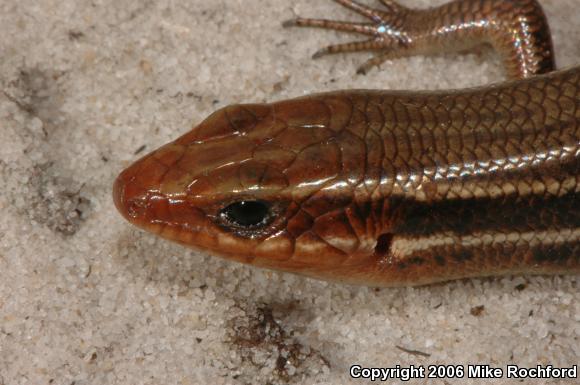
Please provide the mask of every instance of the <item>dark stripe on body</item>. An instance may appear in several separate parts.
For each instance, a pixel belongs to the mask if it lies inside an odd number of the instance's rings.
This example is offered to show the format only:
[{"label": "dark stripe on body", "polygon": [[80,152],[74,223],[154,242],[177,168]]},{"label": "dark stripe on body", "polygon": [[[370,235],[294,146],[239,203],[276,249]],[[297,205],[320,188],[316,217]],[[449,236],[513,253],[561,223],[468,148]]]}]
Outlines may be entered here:
[{"label": "dark stripe on body", "polygon": [[458,235],[468,235],[477,232],[484,232],[491,231],[504,233],[517,232],[542,231],[553,229],[566,228],[570,229],[580,227],[580,193],[569,193],[559,197],[545,197],[535,196],[503,198],[499,199],[479,198],[464,200],[450,200],[427,203],[401,199],[393,199],[390,204],[393,226],[391,232],[400,235],[431,235],[436,233],[451,232]]}]

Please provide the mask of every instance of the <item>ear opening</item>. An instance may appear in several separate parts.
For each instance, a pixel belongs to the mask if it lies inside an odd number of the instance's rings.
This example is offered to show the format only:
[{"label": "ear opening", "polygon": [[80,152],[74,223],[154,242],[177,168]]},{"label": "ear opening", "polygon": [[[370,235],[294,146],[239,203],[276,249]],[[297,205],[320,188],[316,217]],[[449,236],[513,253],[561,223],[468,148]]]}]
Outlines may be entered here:
[{"label": "ear opening", "polygon": [[376,245],[374,250],[374,254],[379,257],[382,257],[390,254],[390,252],[394,235],[391,233],[384,233],[386,234],[382,234],[378,237]]}]

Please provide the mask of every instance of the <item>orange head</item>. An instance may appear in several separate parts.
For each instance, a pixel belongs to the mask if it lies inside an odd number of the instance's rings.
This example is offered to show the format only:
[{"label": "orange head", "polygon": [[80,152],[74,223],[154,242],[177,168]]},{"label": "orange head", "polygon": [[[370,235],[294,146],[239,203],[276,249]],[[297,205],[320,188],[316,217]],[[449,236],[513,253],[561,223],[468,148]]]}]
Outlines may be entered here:
[{"label": "orange head", "polygon": [[364,169],[364,159],[352,155],[364,153],[364,142],[343,127],[351,112],[347,100],[338,93],[331,96],[315,96],[272,104],[230,106],[216,112],[187,134],[140,159],[120,174],[114,184],[114,200],[118,209],[129,222],[161,236],[194,248],[207,250],[223,257],[260,266],[338,279],[334,271],[338,266],[351,264],[353,255],[368,255],[375,248],[374,235],[370,234],[366,243],[364,234],[355,234],[348,207],[352,202],[353,190],[360,183]]}]

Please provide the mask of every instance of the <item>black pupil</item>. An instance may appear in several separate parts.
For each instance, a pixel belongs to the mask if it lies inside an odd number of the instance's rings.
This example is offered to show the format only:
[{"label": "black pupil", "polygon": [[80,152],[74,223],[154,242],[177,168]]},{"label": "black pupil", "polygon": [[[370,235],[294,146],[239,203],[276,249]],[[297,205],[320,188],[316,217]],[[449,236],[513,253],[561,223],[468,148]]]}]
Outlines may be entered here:
[{"label": "black pupil", "polygon": [[228,220],[241,227],[252,227],[264,223],[269,211],[269,207],[266,203],[259,201],[241,201],[229,205],[222,210],[222,215],[225,215]]}]

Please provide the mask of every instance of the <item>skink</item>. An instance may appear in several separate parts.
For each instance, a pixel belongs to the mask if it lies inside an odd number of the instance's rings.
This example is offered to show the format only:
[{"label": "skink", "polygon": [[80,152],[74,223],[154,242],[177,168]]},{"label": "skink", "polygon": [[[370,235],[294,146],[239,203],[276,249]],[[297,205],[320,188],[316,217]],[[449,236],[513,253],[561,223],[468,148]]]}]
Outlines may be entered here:
[{"label": "skink", "polygon": [[370,19],[368,24],[297,18],[284,25],[328,28],[367,35],[369,40],[326,47],[315,55],[373,49],[378,54],[361,68],[361,72],[394,57],[460,49],[488,42],[503,56],[510,82],[473,89],[431,92],[360,90],[331,92],[268,104],[233,105],[217,111],[185,135],[142,158],[121,173],[114,183],[115,206],[131,223],[167,239],[235,261],[334,281],[373,286],[419,285],[461,278],[517,274],[580,273],[580,67],[554,72],[553,50],[548,25],[540,5],[534,0],[461,0],[427,10],[412,10],[389,0],[381,0],[383,8],[379,10],[348,0],[334,0]]}]

